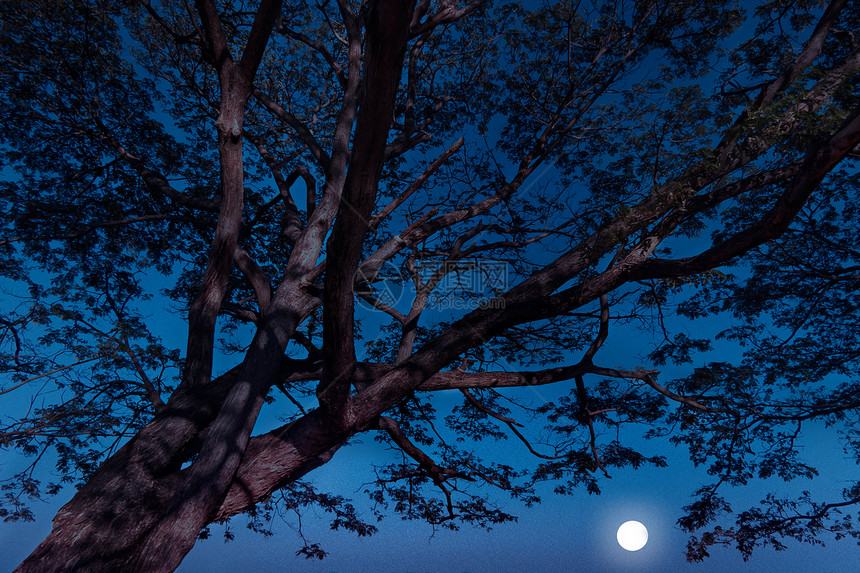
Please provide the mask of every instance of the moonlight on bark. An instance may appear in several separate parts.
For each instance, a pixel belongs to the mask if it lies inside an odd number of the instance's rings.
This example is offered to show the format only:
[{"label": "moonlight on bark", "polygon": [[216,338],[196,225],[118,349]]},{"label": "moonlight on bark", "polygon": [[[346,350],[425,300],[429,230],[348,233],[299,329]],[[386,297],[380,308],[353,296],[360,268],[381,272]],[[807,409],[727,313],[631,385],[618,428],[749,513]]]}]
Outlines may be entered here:
[{"label": "moonlight on bark", "polygon": [[[852,543],[860,505],[860,328],[860,4],[849,0],[688,1],[300,0],[0,0],[0,279],[0,447],[12,462],[1,467],[0,518],[32,521],[34,503],[48,495],[65,496],[50,532],[15,571],[174,571],[210,525],[229,521],[268,535],[275,515],[315,515],[346,535],[368,536],[399,523],[392,515],[450,530],[511,524],[543,499],[597,495],[613,475],[657,471],[679,453],[701,468],[701,479],[679,495],[675,516],[688,541],[675,549],[694,562],[734,547],[746,560],[763,547],[796,549],[800,542]],[[314,470],[358,443],[374,445],[370,482],[327,493],[316,487]],[[819,465],[802,448],[810,431],[825,433],[839,464]],[[301,533],[292,539],[300,556],[322,559],[326,549]],[[767,488],[759,503],[734,495],[745,486]],[[774,482],[803,485],[783,496]],[[819,473],[842,471],[826,488]]]}]

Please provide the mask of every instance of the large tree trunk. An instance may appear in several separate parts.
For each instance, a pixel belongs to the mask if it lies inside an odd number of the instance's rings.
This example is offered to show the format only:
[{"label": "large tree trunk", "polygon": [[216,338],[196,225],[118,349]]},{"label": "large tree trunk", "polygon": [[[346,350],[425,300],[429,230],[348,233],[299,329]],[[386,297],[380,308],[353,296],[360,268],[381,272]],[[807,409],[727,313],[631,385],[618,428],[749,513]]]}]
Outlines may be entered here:
[{"label": "large tree trunk", "polygon": [[[173,571],[193,546],[200,530],[213,520],[233,515],[326,461],[354,433],[365,428],[382,409],[362,409],[363,416],[344,422],[352,379],[346,371],[338,379],[334,401],[321,391],[322,407],[281,430],[251,440],[250,435],[268,388],[279,380],[284,351],[296,328],[316,303],[303,286],[304,257],[314,264],[319,252],[302,253],[303,239],[298,240],[284,279],[265,314],[243,363],[220,380],[210,381],[214,328],[238,243],[241,220],[243,185],[242,125],[244,110],[257,66],[280,4],[274,0],[262,3],[241,61],[234,63],[213,2],[197,0],[207,44],[207,48],[220,77],[221,107],[217,123],[223,198],[219,220],[201,290],[191,309],[187,364],[182,383],[166,407],[139,434],[102,465],[55,518],[53,532],[16,571]],[[349,167],[349,204],[347,229],[349,252],[328,265],[342,281],[329,305],[346,309],[327,324],[326,339],[353,344],[342,335],[352,329],[352,280],[378,185],[414,2],[380,1],[366,15],[369,51],[366,55],[366,95],[359,116],[355,143],[358,161]],[[202,444],[195,460],[185,471],[178,468],[198,442]],[[347,371],[355,361],[354,352],[338,353],[338,365],[345,359]],[[338,189],[330,189],[328,200],[340,198]],[[355,221],[350,209],[358,208],[363,216]]]},{"label": "large tree trunk", "polygon": [[[141,456],[147,445],[175,443],[172,429],[185,425],[199,424],[212,411],[211,404],[200,402],[202,415],[183,417],[177,414],[160,417],[151,423],[135,438],[104,463],[91,478],[57,514],[51,533],[15,571],[28,572],[129,571],[129,561],[141,546],[155,523],[163,517],[166,508],[185,482],[189,470],[173,471],[157,478],[150,474],[151,469],[129,464],[129,460]],[[224,519],[248,509],[272,492],[328,461],[339,446],[349,439],[347,435],[330,431],[319,411],[314,411],[286,427],[252,439],[245,452],[245,459],[214,519]],[[198,530],[191,535],[192,545],[198,534]]]},{"label": "large tree trunk", "polygon": [[132,439],[101,465],[74,497],[55,516],[52,532],[19,567],[18,571],[41,572],[45,571],[106,570],[121,565],[161,513],[163,505],[173,494],[159,483],[160,479],[177,471],[186,447],[214,418],[238,370],[234,369],[209,385],[201,392],[190,394],[178,390],[163,410]]}]

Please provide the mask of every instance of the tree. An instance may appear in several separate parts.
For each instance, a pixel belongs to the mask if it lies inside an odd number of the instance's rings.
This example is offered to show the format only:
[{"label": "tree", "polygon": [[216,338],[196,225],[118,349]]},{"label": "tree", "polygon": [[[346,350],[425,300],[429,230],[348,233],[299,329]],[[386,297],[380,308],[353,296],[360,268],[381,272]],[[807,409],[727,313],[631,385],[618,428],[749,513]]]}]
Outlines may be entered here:
[{"label": "tree", "polygon": [[[2,315],[3,396],[31,395],[3,425],[1,443],[37,460],[6,481],[3,512],[7,519],[27,519],[26,500],[75,482],[78,491],[55,517],[53,530],[18,571],[173,571],[208,524],[245,512],[258,517],[279,497],[295,506],[322,502],[340,526],[364,535],[374,531],[344,499],[317,492],[301,479],[359,434],[373,435],[403,454],[381,470],[372,497],[380,506],[442,526],[489,525],[513,518],[468,484],[481,483],[532,504],[538,483],[554,480],[558,492],[599,491],[600,477],[613,467],[666,463],[615,441],[605,430],[634,422],[682,447],[712,475],[679,523],[692,534],[687,557],[701,561],[713,544],[734,544],[747,558],[756,546],[858,535],[850,518],[860,499],[860,481],[846,488],[843,499],[768,500],[735,514],[719,489],[774,475],[787,480],[816,474],[798,455],[796,441],[802,425],[822,420],[843,434],[845,447],[860,461],[857,307],[860,260],[856,161],[860,139],[860,6],[850,1],[770,0],[751,7],[728,1],[555,2],[527,3],[440,0],[303,3],[273,0],[178,3],[126,0],[6,0],[2,9],[2,269],[9,301]],[[650,355],[619,368],[601,364],[598,353],[611,331],[638,332],[658,333]],[[536,455],[534,467],[515,468],[477,458],[473,441],[511,436]],[[187,345],[183,354],[160,339],[154,307],[167,299],[187,315]],[[565,388],[557,400],[532,409],[515,389],[545,383]],[[708,362],[707,351],[724,339],[745,349],[737,363]],[[721,325],[716,339],[685,334],[673,314],[700,324]],[[63,483],[41,483],[35,462],[54,458]],[[253,434],[262,408],[277,410],[285,425]],[[688,376],[660,381],[657,369],[668,362],[689,366]],[[462,402],[442,413],[434,397],[444,390],[461,391]],[[301,552],[316,557],[322,549],[310,543]],[[534,442],[544,427],[549,441]]]}]

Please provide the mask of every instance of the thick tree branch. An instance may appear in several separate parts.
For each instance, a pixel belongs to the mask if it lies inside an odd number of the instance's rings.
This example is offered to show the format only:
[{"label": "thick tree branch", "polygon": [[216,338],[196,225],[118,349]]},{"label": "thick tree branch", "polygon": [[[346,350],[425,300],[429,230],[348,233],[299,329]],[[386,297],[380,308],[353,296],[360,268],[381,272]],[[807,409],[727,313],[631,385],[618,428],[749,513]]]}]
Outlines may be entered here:
[{"label": "thick tree branch", "polygon": [[386,139],[390,128],[406,45],[408,25],[414,2],[384,1],[370,5],[365,17],[367,28],[365,54],[365,93],[356,126],[354,150],[344,187],[342,202],[332,233],[328,256],[338,264],[327,268],[324,296],[323,319],[325,372],[317,393],[321,406],[342,422],[349,393],[351,370],[356,361],[353,331],[353,289],[361,251],[375,199],[383,162]]},{"label": "thick tree branch", "polygon": [[249,86],[253,83],[255,77],[274,27],[281,13],[282,0],[261,0],[259,7],[256,14],[238,66],[240,72]]},{"label": "thick tree branch", "polygon": [[[300,477],[312,469],[328,461],[346,438],[341,432],[327,423],[320,410],[314,410],[296,421],[266,434],[252,438],[229,494],[215,518],[222,519],[245,510],[283,485]],[[422,391],[435,391],[449,389],[468,389],[514,387],[547,384],[570,379],[578,375],[589,373],[604,376],[641,379],[657,373],[653,371],[623,371],[579,364],[574,366],[556,368],[533,372],[508,373],[504,372],[469,373],[458,370],[437,373],[417,388]],[[356,366],[354,383],[360,388],[369,386],[394,368],[390,365],[363,363]],[[319,362],[301,361],[289,366],[290,380],[316,379],[321,373]],[[537,452],[532,452],[540,457],[548,457]]]},{"label": "thick tree branch", "polygon": [[221,20],[213,0],[196,0],[195,4],[200,15],[201,20],[207,46],[207,50],[216,69],[220,74],[223,67],[229,63],[232,64],[233,59],[229,49],[229,46],[223,30]]},{"label": "thick tree branch", "polygon": [[445,0],[440,3],[439,9],[422,22],[420,20],[427,11],[427,7],[423,1],[419,6],[419,9],[415,11],[415,15],[410,32],[410,37],[414,38],[430,32],[435,28],[443,24],[455,22],[462,19],[469,14],[483,5],[487,0],[475,0],[459,8],[454,1],[449,0]]},{"label": "thick tree branch", "polygon": [[822,180],[860,141],[860,110],[846,121],[838,132],[828,139],[812,147],[807,153],[801,169],[788,188],[769,211],[755,224],[695,256],[677,260],[653,259],[642,262],[634,272],[635,278],[657,278],[669,276],[687,275],[713,268],[733,258],[783,234],[793,219]]},{"label": "thick tree branch", "polygon": [[795,60],[778,78],[762,89],[752,106],[752,109],[758,109],[763,105],[773,100],[777,94],[783,91],[795,81],[820,55],[826,39],[830,33],[839,15],[847,3],[847,0],[833,0],[822,15],[809,39],[805,44],[803,49]]},{"label": "thick tree branch", "polygon": [[[213,52],[220,85],[220,110],[216,123],[221,172],[222,202],[211,250],[200,291],[189,312],[189,332],[186,366],[181,387],[198,387],[209,382],[211,374],[215,324],[226,292],[241,229],[244,187],[242,132],[246,104],[259,63],[281,6],[280,0],[263,0],[257,12],[243,57],[238,67],[233,65],[219,16],[212,0],[198,0],[198,9]],[[248,356],[254,363],[245,363],[221,410],[210,427],[198,458],[192,465],[176,495],[135,553],[130,568],[151,571],[173,571],[193,545],[196,536],[188,534],[191,529],[197,531],[208,523],[227,492],[258,414],[274,363],[278,362],[289,337],[300,319],[296,310],[280,308],[278,313],[267,313]]]}]

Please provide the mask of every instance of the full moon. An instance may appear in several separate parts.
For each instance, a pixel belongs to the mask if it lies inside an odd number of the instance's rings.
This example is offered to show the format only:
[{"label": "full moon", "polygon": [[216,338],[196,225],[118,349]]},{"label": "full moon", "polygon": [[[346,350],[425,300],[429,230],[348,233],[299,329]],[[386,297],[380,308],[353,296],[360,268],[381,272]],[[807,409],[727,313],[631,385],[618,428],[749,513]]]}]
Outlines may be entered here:
[{"label": "full moon", "polygon": [[646,545],[648,538],[648,532],[645,526],[641,523],[637,521],[627,521],[620,526],[617,532],[617,539],[620,546],[626,550],[631,551],[637,551]]}]

